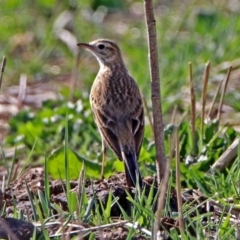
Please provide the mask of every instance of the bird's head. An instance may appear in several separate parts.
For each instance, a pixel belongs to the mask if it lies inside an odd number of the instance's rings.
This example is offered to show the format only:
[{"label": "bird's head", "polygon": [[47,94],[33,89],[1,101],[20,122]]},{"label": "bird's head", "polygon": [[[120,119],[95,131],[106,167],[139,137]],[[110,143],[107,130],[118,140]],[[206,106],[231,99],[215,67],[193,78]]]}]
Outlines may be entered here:
[{"label": "bird's head", "polygon": [[98,39],[100,40],[96,40],[89,43],[82,43],[76,44],[80,47],[81,47],[85,48],[89,50],[95,55],[99,62],[101,66],[106,66],[118,64],[122,64],[123,63],[121,53],[119,48],[117,44],[114,42],[110,40],[104,39]]}]

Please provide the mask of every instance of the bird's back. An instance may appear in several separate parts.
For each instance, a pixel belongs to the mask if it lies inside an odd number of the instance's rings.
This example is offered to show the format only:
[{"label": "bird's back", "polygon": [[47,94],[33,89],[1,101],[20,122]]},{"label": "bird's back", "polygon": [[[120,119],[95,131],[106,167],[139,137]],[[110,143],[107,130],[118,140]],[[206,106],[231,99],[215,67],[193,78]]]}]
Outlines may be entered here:
[{"label": "bird's back", "polygon": [[120,69],[116,69],[113,71],[109,69],[104,70],[106,71],[100,71],[95,80],[92,87],[90,95],[90,102],[93,109],[96,109],[106,114],[110,117],[117,120],[117,119],[126,117],[127,118],[133,118],[138,116],[140,110],[142,105],[141,95],[137,85],[133,78],[126,72],[121,71]]}]

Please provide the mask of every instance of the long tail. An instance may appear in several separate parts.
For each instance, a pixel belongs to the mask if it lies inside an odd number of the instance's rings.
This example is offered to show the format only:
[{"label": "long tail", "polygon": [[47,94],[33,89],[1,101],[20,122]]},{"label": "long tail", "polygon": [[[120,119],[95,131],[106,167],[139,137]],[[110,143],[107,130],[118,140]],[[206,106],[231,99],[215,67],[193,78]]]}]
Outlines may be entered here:
[{"label": "long tail", "polygon": [[137,161],[137,157],[135,153],[131,153],[131,152],[126,153],[125,151],[122,151],[122,155],[124,163],[126,179],[127,185],[131,187],[131,186],[135,187],[137,182],[137,176],[138,178],[140,188],[142,188],[142,180],[140,172]]}]

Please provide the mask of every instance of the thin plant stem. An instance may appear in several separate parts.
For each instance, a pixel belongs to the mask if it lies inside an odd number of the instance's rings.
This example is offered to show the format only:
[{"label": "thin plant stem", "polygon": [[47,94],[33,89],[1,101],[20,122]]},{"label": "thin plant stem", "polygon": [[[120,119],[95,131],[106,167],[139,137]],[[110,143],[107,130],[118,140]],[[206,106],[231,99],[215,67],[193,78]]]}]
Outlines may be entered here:
[{"label": "thin plant stem", "polygon": [[204,139],[204,130],[205,110],[206,100],[207,88],[209,76],[210,68],[210,62],[207,62],[206,66],[205,64],[205,69],[203,85],[202,94],[202,101],[201,118],[201,134]]},{"label": "thin plant stem", "polygon": [[164,176],[166,168],[166,164],[167,160],[165,155],[164,142],[164,126],[162,116],[161,97],[160,84],[160,80],[158,56],[157,39],[156,32],[156,22],[154,17],[153,6],[153,0],[144,0],[144,7],[146,20],[148,40],[149,56],[149,60],[151,80],[151,95],[153,111],[153,117],[154,135],[156,150],[156,158],[157,180],[159,185]]},{"label": "thin plant stem", "polygon": [[184,223],[183,218],[182,205],[181,188],[181,184],[180,167],[180,146],[178,132],[178,126],[176,126],[175,134],[176,148],[176,183],[177,197],[178,209],[179,223],[179,227],[181,231],[181,234],[183,230],[184,232]]},{"label": "thin plant stem", "polygon": [[3,76],[3,75],[5,68],[7,60],[5,56],[3,56],[1,67],[0,78],[0,91],[1,89],[2,82]]},{"label": "thin plant stem", "polygon": [[218,122],[220,122],[221,115],[221,111],[223,103],[224,98],[226,91],[228,83],[230,77],[231,69],[232,71],[232,66],[230,66],[228,70],[226,78],[224,82],[223,90],[222,92],[220,101],[218,109],[218,113],[217,118]]},{"label": "thin plant stem", "polygon": [[192,64],[193,63],[189,62],[189,77],[190,89],[191,107],[191,124],[192,136],[193,148],[193,152],[195,152],[196,148],[196,104],[194,88],[193,80],[192,69]]},{"label": "thin plant stem", "polygon": [[[168,181],[165,180],[168,179],[167,169],[169,164],[166,157],[165,153],[164,144],[164,126],[162,116],[161,98],[160,79],[158,56],[157,40],[156,31],[156,22],[154,17],[153,4],[153,0],[144,0],[144,8],[146,21],[147,31],[148,44],[149,54],[149,63],[151,79],[151,96],[153,112],[153,119],[154,137],[156,149],[156,159],[157,179],[158,185],[160,189],[160,195],[158,208],[156,212],[156,220],[154,224],[154,234],[153,239],[157,239],[157,233],[159,228],[161,212],[165,205],[165,194],[167,189]],[[161,180],[163,180],[161,185],[160,186]],[[159,205],[162,205],[161,208]]]},{"label": "thin plant stem", "polygon": [[208,114],[208,118],[211,119],[212,112],[216,101],[218,95],[222,85],[223,81],[224,80],[221,80],[218,85],[217,90],[216,88],[215,94],[212,101]]},{"label": "thin plant stem", "polygon": [[174,124],[176,118],[177,106],[178,105],[174,105],[173,111],[171,117],[171,119],[170,123],[173,124]]},{"label": "thin plant stem", "polygon": [[20,75],[19,86],[18,100],[18,104],[19,108],[21,108],[25,99],[26,95],[27,87],[27,76],[26,74],[22,74]]}]

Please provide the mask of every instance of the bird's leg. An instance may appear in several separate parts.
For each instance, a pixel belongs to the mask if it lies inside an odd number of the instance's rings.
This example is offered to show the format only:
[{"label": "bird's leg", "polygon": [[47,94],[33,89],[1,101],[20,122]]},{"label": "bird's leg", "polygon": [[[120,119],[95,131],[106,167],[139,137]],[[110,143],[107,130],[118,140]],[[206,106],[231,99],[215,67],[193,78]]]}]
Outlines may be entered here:
[{"label": "bird's leg", "polygon": [[102,138],[102,162],[101,175],[101,179],[104,179],[104,168],[106,157],[106,145],[104,140]]}]

